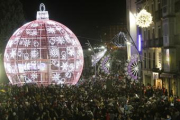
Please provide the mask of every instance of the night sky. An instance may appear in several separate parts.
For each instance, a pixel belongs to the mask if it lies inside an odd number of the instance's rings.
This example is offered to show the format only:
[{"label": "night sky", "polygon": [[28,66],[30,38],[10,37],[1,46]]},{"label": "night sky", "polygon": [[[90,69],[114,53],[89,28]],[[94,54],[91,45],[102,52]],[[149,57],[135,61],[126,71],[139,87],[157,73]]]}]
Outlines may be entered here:
[{"label": "night sky", "polygon": [[[27,22],[31,21],[36,19],[36,13],[39,8],[40,3],[44,3],[49,14],[51,20],[54,20],[63,24],[69,28],[78,36],[84,37],[86,38],[99,39],[97,31],[102,27],[108,25],[120,23],[121,21],[125,19],[126,11],[126,0],[103,0],[103,3],[102,0],[84,0],[84,2],[81,0],[82,1],[56,0],[20,0],[23,4],[24,13],[26,21]],[[83,38],[78,38],[81,39]]]}]

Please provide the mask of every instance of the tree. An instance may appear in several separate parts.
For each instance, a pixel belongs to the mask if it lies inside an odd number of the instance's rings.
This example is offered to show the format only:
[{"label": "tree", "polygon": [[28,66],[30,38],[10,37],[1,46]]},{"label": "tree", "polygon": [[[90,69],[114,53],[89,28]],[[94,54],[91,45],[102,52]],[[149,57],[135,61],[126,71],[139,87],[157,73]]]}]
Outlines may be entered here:
[{"label": "tree", "polygon": [[3,56],[5,47],[9,39],[15,30],[21,26],[25,20],[24,17],[23,11],[23,7],[20,1],[18,0],[1,0],[0,3],[0,53],[2,57],[0,57],[0,82],[4,81],[5,77],[6,79],[3,64]]}]

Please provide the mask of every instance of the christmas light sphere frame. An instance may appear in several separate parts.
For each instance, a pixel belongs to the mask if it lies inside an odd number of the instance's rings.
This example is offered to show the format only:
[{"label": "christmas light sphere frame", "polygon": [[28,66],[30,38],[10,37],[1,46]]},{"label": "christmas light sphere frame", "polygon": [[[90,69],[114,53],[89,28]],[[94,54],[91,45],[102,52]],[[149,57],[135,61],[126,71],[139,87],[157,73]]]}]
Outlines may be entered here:
[{"label": "christmas light sphere frame", "polygon": [[22,85],[26,83],[31,83],[47,85],[50,84],[71,84],[73,85],[77,83],[81,75],[83,68],[84,61],[83,52],[81,45],[74,33],[71,30],[61,23],[49,20],[49,16],[47,11],[45,11],[45,7],[42,3],[40,6],[40,11],[37,12],[37,20],[28,23],[16,30],[9,40],[6,47],[4,55],[4,62],[5,70],[11,84],[15,84]]}]

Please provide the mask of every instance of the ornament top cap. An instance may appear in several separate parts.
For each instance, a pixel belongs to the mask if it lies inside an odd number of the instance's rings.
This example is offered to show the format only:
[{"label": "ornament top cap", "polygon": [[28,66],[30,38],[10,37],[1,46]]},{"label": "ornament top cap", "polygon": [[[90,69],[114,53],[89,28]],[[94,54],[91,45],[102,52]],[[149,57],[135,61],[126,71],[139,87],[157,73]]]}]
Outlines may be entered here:
[{"label": "ornament top cap", "polygon": [[41,11],[45,11],[45,6],[42,2],[39,7],[40,12]]},{"label": "ornament top cap", "polygon": [[45,11],[45,6],[42,2],[39,7],[39,10],[41,11],[37,11],[37,14],[36,19],[39,20],[49,20],[49,16],[48,11]]}]

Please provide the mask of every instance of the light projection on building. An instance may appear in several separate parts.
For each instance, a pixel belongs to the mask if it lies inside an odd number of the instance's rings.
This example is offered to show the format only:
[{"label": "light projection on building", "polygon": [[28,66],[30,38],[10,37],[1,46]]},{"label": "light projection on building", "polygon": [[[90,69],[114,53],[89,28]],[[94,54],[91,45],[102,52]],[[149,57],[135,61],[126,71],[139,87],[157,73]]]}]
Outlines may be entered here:
[{"label": "light projection on building", "polygon": [[159,54],[158,58],[159,56],[158,63],[158,67],[161,71],[162,67],[162,53],[159,53]]},{"label": "light projection on building", "polygon": [[170,64],[170,60],[169,49],[166,49],[166,60],[168,67]]},{"label": "light projection on building", "polygon": [[45,7],[42,3],[40,6],[40,11],[37,12],[37,20],[28,23],[16,30],[9,40],[6,47],[4,55],[4,64],[7,75],[11,84],[15,84],[22,85],[25,83],[32,83],[48,85],[49,84],[76,84],[78,81],[82,72],[84,61],[82,48],[77,38],[73,32],[63,24],[50,20],[49,19],[48,11],[45,11]]}]

